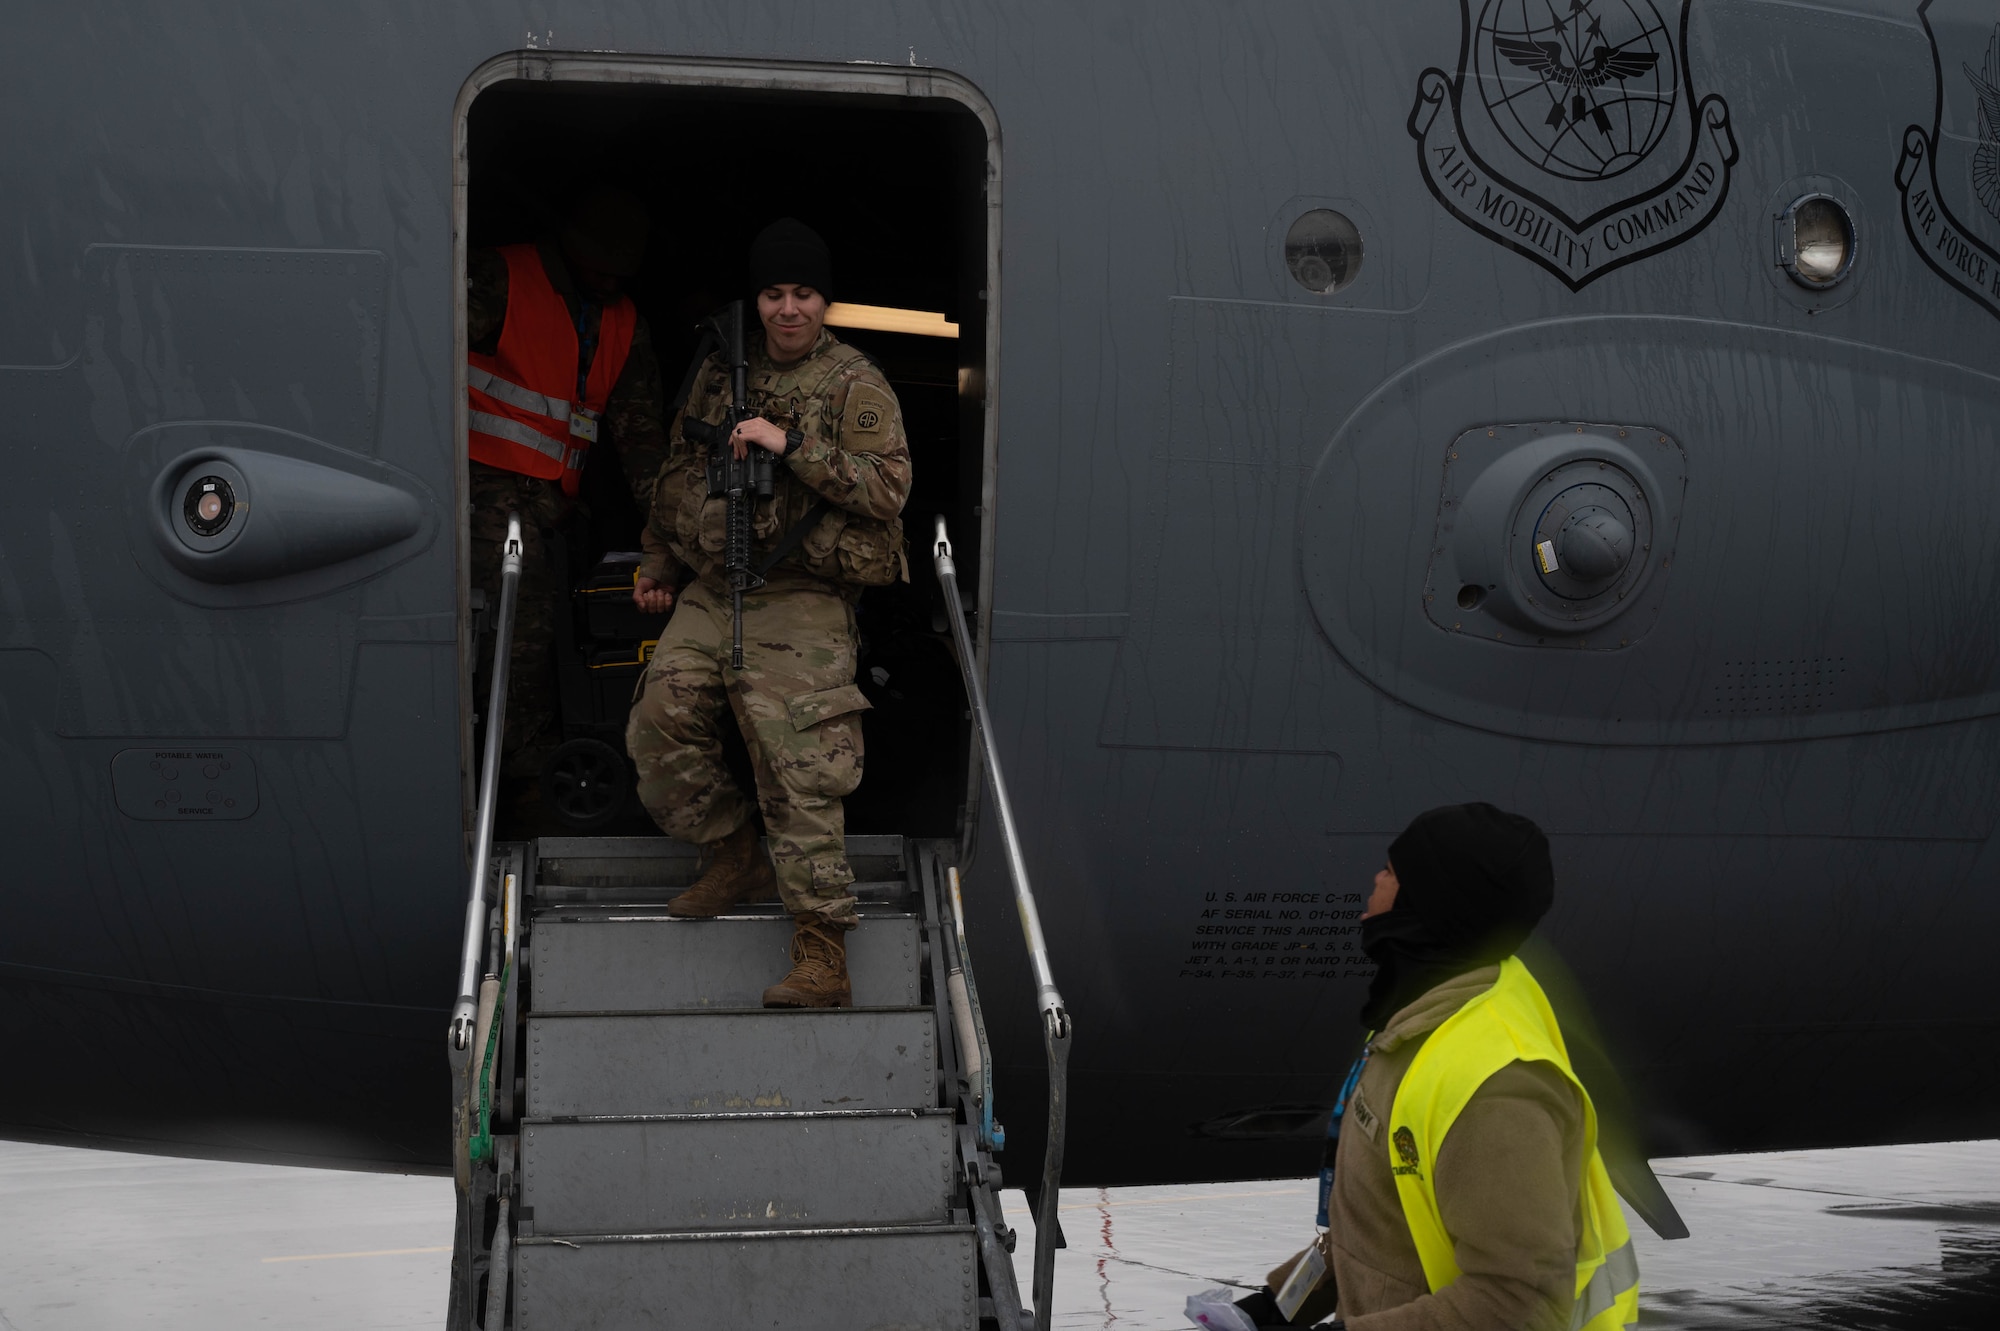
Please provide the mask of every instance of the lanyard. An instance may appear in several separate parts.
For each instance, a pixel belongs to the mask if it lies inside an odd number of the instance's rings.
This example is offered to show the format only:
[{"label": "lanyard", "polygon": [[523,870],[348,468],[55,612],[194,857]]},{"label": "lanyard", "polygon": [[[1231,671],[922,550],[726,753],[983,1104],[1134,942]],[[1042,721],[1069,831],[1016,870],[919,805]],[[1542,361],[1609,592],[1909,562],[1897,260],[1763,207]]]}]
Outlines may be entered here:
[{"label": "lanyard", "polygon": [[1317,1223],[1322,1230],[1329,1226],[1329,1215],[1337,1144],[1342,1121],[1348,1101],[1356,1089],[1372,1051],[1372,1033],[1348,1073],[1330,1116],[1319,1181]]},{"label": "lanyard", "polygon": [[588,376],[593,363],[601,324],[601,312],[597,324],[593,327],[590,315],[600,309],[598,303],[580,294],[578,300],[576,323],[579,351],[575,402],[580,409],[585,404]]}]

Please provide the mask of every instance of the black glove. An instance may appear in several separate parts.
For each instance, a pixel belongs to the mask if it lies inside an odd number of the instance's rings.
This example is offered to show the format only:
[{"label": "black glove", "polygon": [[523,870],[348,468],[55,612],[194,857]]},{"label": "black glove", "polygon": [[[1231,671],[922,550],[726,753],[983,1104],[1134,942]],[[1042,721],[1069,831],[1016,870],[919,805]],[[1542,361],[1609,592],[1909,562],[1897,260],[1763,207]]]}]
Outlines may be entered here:
[{"label": "black glove", "polygon": [[[1272,1291],[1266,1287],[1235,1301],[1234,1306],[1245,1313],[1258,1328],[1289,1328],[1293,1326],[1284,1316],[1276,1304]],[[1342,1331],[1343,1324],[1335,1317],[1314,1325],[1309,1331]]]}]

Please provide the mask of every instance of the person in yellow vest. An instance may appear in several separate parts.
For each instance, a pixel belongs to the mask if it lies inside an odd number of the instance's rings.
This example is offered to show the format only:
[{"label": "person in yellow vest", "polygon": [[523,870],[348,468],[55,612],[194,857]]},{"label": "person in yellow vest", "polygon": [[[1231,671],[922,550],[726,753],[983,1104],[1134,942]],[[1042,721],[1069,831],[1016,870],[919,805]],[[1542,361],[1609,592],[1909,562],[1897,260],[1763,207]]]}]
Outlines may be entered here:
[{"label": "person in yellow vest", "polygon": [[653,481],[666,454],[663,383],[647,326],[623,290],[643,262],[650,222],[641,202],[624,190],[598,186],[576,199],[556,240],[474,251],[467,272],[469,535],[469,581],[497,607],[508,513],[520,514],[524,549],[511,658],[502,772],[509,807],[516,816],[532,816],[540,767],[560,741],[554,650],[556,616],[563,604],[552,552],[564,521],[577,504],[584,466],[595,450],[609,449],[642,514],[650,506]]},{"label": "person in yellow vest", "polygon": [[1598,1149],[1596,1113],[1569,1060],[1561,1030],[1540,985],[1514,954],[1553,902],[1553,871],[1547,839],[1530,819],[1477,803],[1437,808],[1418,816],[1391,845],[1362,918],[1362,945],[1378,968],[1360,1017],[1368,1038],[1344,1082],[1329,1130],[1316,1245],[1271,1273],[1271,1286],[1291,1325],[1307,1325],[1335,1311],[1349,1331],[1621,1331],[1637,1320],[1638,1270],[1627,1226]]}]

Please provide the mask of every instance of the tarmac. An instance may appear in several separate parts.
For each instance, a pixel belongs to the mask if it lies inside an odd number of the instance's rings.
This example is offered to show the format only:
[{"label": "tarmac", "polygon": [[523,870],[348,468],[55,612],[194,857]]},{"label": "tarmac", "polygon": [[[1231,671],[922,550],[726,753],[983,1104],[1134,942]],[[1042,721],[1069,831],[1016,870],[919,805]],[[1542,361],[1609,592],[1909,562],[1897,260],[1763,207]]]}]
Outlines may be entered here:
[{"label": "tarmac", "polygon": [[[1665,1242],[1628,1212],[1641,1267],[1641,1327],[1838,1331],[1993,1331],[2000,1326],[2000,1141],[1655,1160],[1654,1168],[1692,1235]],[[1065,1190],[1060,1218],[1068,1247],[1058,1253],[1053,1325],[1060,1328],[1186,1328],[1186,1297],[1217,1286],[1259,1287],[1264,1273],[1312,1238],[1316,1180],[1181,1187]],[[1023,1213],[1015,1260],[1025,1288],[1030,1271],[1033,1229]]]},{"label": "tarmac", "polygon": [[[442,1327],[453,1222],[449,1179],[203,1161],[0,1141],[0,1331],[200,1331],[271,1326],[305,1331]],[[1987,1331],[2000,1325],[2000,1140],[1961,1143],[1659,1160],[1654,1165],[1693,1235],[1667,1243],[1632,1219],[1642,1272],[1642,1327],[1829,1329],[1846,1331]],[[1216,1286],[1256,1287],[1263,1273],[1310,1238],[1315,1186],[1309,1179],[1209,1185],[1064,1190],[1060,1217],[1069,1246],[1058,1254],[1053,1323],[1058,1328],[1178,1328],[1187,1295]],[[1004,1199],[1020,1236],[1015,1258],[1024,1291],[1031,1280],[1033,1224],[1017,1191]]]}]

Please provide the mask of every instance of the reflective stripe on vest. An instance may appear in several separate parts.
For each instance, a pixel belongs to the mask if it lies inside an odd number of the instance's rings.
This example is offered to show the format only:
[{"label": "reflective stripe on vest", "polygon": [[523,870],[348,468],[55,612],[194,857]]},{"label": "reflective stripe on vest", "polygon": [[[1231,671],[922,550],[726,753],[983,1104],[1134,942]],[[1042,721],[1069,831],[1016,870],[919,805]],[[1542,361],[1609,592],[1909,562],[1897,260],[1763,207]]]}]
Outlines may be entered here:
[{"label": "reflective stripe on vest", "polygon": [[598,438],[599,419],[628,358],[637,324],[636,309],[622,296],[601,307],[596,350],[584,384],[584,402],[574,403],[579,357],[578,332],[568,305],[551,284],[534,245],[513,245],[499,251],[509,270],[506,309],[495,352],[468,355],[468,456],[483,464],[560,483],[565,494],[576,495],[589,446]]},{"label": "reflective stripe on vest", "polygon": [[1604,1324],[1622,1327],[1636,1320],[1639,1271],[1636,1255],[1629,1238],[1624,1244],[1607,1255],[1603,1264],[1595,1270],[1577,1298],[1570,1322],[1571,1331],[1580,1331],[1608,1311],[1616,1309],[1622,1298],[1630,1299],[1629,1319]]},{"label": "reflective stripe on vest", "polygon": [[517,421],[485,412],[474,410],[469,413],[469,428],[476,435],[484,435],[536,451],[560,466],[567,462],[569,454],[573,452],[581,456],[585,450],[568,448],[566,444]]},{"label": "reflective stripe on vest", "polygon": [[1639,1271],[1619,1201],[1597,1148],[1597,1120],[1593,1105],[1571,1068],[1558,1023],[1539,984],[1517,958],[1506,959],[1494,987],[1465,1004],[1424,1042],[1398,1087],[1391,1111],[1387,1146],[1402,1208],[1432,1293],[1459,1278],[1453,1241],[1445,1228],[1434,1190],[1436,1156],[1457,1116],[1486,1080],[1513,1061],[1548,1062],[1576,1087],[1584,1110],[1585,1166],[1580,1189],[1575,1298],[1569,1331],[1621,1331],[1637,1322]]},{"label": "reflective stripe on vest", "polygon": [[544,395],[508,381],[489,371],[469,364],[467,381],[469,388],[524,411],[545,417],[554,422],[566,422],[570,414],[571,408],[569,401]]}]

